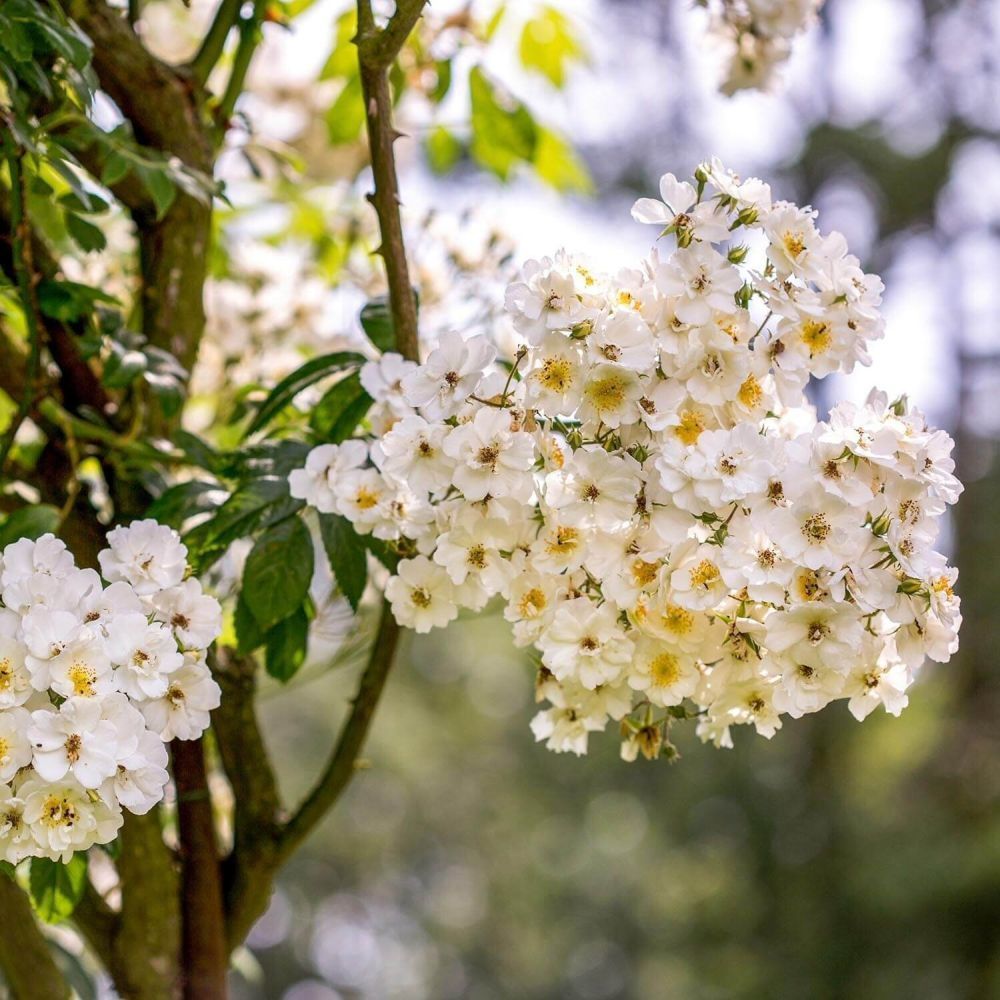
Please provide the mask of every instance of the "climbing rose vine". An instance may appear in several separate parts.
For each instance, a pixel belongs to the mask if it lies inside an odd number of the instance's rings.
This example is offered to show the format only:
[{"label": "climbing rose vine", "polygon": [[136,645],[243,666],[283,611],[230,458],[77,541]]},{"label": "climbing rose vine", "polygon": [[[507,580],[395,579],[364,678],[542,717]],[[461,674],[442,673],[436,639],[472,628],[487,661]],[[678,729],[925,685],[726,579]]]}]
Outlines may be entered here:
[{"label": "climbing rose vine", "polygon": [[198,738],[209,725],[209,712],[219,705],[220,689],[206,668],[205,651],[221,630],[221,608],[186,571],[186,550],[174,530],[147,519],[111,531],[99,560],[101,572],[78,568],[63,542],[48,533],[37,540],[22,539],[3,548],[0,564],[0,858],[14,865],[26,857],[45,857],[66,862],[78,851],[113,840],[123,823],[122,809],[143,815],[162,799],[168,777],[166,741]]},{"label": "climbing rose vine", "polygon": [[880,278],[863,273],[840,233],[820,234],[813,210],[774,200],[765,182],[738,179],[716,162],[699,167],[692,184],[664,175],[659,200],[639,199],[633,218],[656,225],[671,249],[655,251],[638,267],[604,275],[569,253],[527,263],[505,301],[521,343],[512,358],[500,358],[486,336],[445,335],[419,366],[390,353],[364,367],[361,380],[378,405],[370,424],[381,433],[315,448],[290,478],[291,493],[392,545],[402,558],[384,590],[397,621],[421,633],[448,624],[462,608],[478,610],[499,594],[518,645],[533,645],[540,657],[536,696],[549,704],[531,722],[535,736],[553,750],[585,753],[589,734],[619,721],[623,757],[673,755],[668,729],[675,719],[696,717],[699,737],[729,747],[733,725],[749,724],[769,739],[783,723],[842,699],[859,720],[879,705],[898,715],[924,657],[945,662],[956,649],[960,618],[954,571],[934,548],[943,512],[961,493],[950,456],[952,441],[906,404],[874,390],[862,406],[842,402],[821,422],[804,394],[808,381],[868,364],[867,344],[883,335]]}]

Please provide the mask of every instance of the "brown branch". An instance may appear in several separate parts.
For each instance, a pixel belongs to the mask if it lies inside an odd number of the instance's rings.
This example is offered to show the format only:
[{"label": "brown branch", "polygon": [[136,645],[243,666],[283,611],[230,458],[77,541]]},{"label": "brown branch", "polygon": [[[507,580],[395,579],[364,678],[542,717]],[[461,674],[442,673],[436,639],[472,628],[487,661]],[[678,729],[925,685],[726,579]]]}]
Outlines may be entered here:
[{"label": "brown branch", "polygon": [[277,846],[281,828],[281,809],[277,785],[255,712],[256,664],[252,657],[239,655],[229,647],[219,647],[210,661],[214,676],[223,691],[220,706],[213,715],[213,726],[224,770],[233,792],[234,804],[234,846],[223,865],[223,882],[225,895],[228,947],[232,949],[241,943],[254,923],[267,907],[278,865]]},{"label": "brown branch", "polygon": [[44,997],[58,1000],[70,997],[70,990],[52,955],[47,942],[38,925],[27,896],[9,876],[0,873],[0,913],[4,914],[0,928],[0,968],[13,1000],[33,1000]]},{"label": "brown branch", "polygon": [[[97,376],[80,353],[75,339],[86,332],[83,323],[66,324],[41,315],[40,320],[50,353],[61,373],[60,386],[66,407],[75,412],[82,406],[88,406],[107,417],[113,410],[113,404]],[[58,264],[37,232],[30,230],[30,253],[33,272],[38,280],[56,280],[61,274]],[[17,265],[16,256],[11,242],[0,238],[0,270],[12,282],[16,281]],[[11,232],[13,225],[12,208],[8,192],[0,185],[0,232]]]},{"label": "brown branch", "polygon": [[428,0],[397,0],[396,10],[382,31],[371,33],[370,7],[365,0],[361,0],[364,7],[364,19],[359,9],[359,28],[363,25],[366,30],[366,37],[360,41],[361,52],[365,62],[373,68],[387,69],[394,61],[421,16]]},{"label": "brown branch", "polygon": [[203,739],[175,741],[171,744],[174,779],[176,785],[181,866],[181,905],[184,916],[182,939],[183,996],[188,1000],[226,996],[227,953],[221,875],[210,792],[208,787]]},{"label": "brown branch", "polygon": [[[102,87],[130,121],[137,141],[162,153],[178,157],[184,164],[210,176],[213,172],[215,150],[211,123],[204,109],[204,90],[186,71],[173,68],[147,51],[125,18],[102,0],[75,0],[70,12],[93,42],[93,65]],[[189,372],[195,360],[205,321],[202,291],[206,277],[212,207],[179,190],[173,203],[161,220],[147,208],[134,211],[140,246],[142,329],[149,342],[174,354]]]},{"label": "brown branch", "polygon": [[158,59],[147,50],[122,14],[102,0],[72,0],[69,12],[93,43],[93,66],[102,87],[132,124],[135,136],[140,143],[177,156],[183,163],[207,173],[211,172],[213,153],[201,107],[200,91],[191,78]]},{"label": "brown branch", "polygon": [[[407,36],[397,37],[402,25],[412,28],[424,5],[420,0],[400,1],[395,15],[387,28],[380,32],[374,29],[369,0],[358,0],[359,33],[356,39],[375,191],[368,196],[377,213],[382,242],[378,250],[384,261],[395,328],[397,348],[404,357],[418,361],[417,307],[410,281],[401,221],[399,188],[392,143],[399,137],[393,125],[391,91],[388,76],[388,68]],[[395,21],[396,28],[389,34]]]},{"label": "brown branch", "polygon": [[348,717],[324,773],[285,828],[280,844],[280,853],[283,860],[297,849],[337,800],[350,781],[356,769],[357,758],[364,744],[376,706],[381,696],[398,644],[400,629],[393,616],[388,602],[383,602],[380,620],[369,662],[363,674]]},{"label": "brown branch", "polygon": [[161,809],[157,808],[143,817],[127,813],[121,836],[121,849],[116,865],[121,885],[122,899],[119,931],[114,942],[115,958],[110,969],[120,996],[145,1000],[175,1000],[178,990],[181,943],[181,919],[178,875],[170,852],[164,843],[160,820]]}]

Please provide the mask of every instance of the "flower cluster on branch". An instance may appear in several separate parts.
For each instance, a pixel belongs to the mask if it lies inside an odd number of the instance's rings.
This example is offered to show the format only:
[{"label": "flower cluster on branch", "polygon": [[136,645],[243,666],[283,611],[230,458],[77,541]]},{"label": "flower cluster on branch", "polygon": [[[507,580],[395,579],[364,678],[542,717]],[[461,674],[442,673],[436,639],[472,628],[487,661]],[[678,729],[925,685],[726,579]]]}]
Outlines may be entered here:
[{"label": "flower cluster on branch", "polygon": [[823,0],[700,0],[709,11],[709,37],[719,45],[725,56],[725,74],[721,88],[724,93],[731,94],[744,89],[768,89],[773,83],[777,72],[790,56],[793,40],[814,23]]},{"label": "flower cluster on branch", "polygon": [[209,725],[209,712],[218,706],[220,693],[206,666],[205,651],[221,631],[221,608],[187,572],[186,550],[174,530],[147,519],[114,529],[99,557],[101,572],[78,568],[63,542],[49,534],[8,544],[0,556],[0,857],[13,864],[31,856],[67,861],[77,851],[113,840],[122,824],[122,808],[143,815],[162,799],[168,776],[166,741],[197,739]]},{"label": "flower cluster on branch", "polygon": [[840,234],[821,235],[812,210],[772,199],[766,183],[739,180],[715,162],[699,168],[693,184],[663,176],[660,201],[641,199],[632,210],[636,220],[658,224],[676,245],[669,253],[654,252],[640,267],[603,275],[570,254],[528,263],[506,293],[507,308],[523,342],[512,359],[498,359],[487,337],[445,336],[420,366],[389,353],[364,368],[361,379],[382,410],[382,436],[317,447],[291,478],[292,494],[349,519],[356,530],[394,543],[403,557],[385,590],[398,622],[423,633],[501,595],[516,641],[541,653],[537,695],[550,703],[533,721],[534,733],[554,750],[585,751],[589,733],[620,720],[625,758],[662,752],[672,718],[697,715],[700,737],[730,747],[730,726],[748,723],[770,738],[782,723],[844,698],[858,719],[880,704],[896,715],[925,656],[944,662],[956,648],[960,618],[954,571],[934,548],[941,516],[959,494],[947,434],[929,428],[919,413],[874,391],[863,406],[841,403],[821,422],[803,393],[809,381],[868,362],[867,345],[882,334],[880,279],[862,271]]}]

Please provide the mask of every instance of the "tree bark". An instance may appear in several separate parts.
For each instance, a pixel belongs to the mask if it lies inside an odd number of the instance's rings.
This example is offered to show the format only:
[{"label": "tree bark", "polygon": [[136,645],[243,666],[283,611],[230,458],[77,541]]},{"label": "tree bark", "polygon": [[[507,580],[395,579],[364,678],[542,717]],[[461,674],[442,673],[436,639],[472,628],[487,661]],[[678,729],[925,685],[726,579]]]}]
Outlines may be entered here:
[{"label": "tree bark", "polygon": [[0,874],[0,912],[3,916],[3,931],[0,935],[0,966],[13,1000],[59,1000],[70,997],[70,990],[53,957],[47,942],[38,925],[29,901],[23,890],[7,874]]}]

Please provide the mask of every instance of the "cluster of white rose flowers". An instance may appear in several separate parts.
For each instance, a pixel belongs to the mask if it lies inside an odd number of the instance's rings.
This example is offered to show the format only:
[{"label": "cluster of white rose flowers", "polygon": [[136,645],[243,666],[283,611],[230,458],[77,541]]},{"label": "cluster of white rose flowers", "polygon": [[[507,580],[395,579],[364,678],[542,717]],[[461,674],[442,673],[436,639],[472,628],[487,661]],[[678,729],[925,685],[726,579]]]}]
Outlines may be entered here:
[{"label": "cluster of white rose flowers", "polygon": [[874,391],[862,406],[842,402],[822,421],[804,396],[807,382],[868,362],[867,344],[883,335],[880,278],[863,272],[839,233],[820,234],[814,211],[773,199],[765,182],[738,179],[715,161],[698,168],[693,184],[664,175],[660,201],[640,199],[632,211],[637,221],[655,223],[674,246],[651,254],[641,267],[604,275],[569,253],[528,263],[506,293],[506,306],[522,341],[513,358],[499,361],[488,338],[446,335],[419,366],[391,353],[364,367],[361,379],[378,404],[380,434],[317,447],[291,476],[291,493],[350,520],[356,530],[392,542],[403,557],[384,590],[399,623],[421,632],[448,624],[462,608],[478,610],[499,594],[518,645],[533,645],[540,655],[537,696],[548,703],[531,724],[552,750],[586,752],[589,734],[619,721],[624,758],[674,753],[668,731],[674,718],[697,717],[700,738],[730,747],[732,725],[750,725],[769,738],[782,724],[843,698],[859,720],[879,705],[898,715],[924,657],[945,662],[956,648],[960,618],[954,571],[934,548],[943,512],[961,493],[950,455],[952,441],[901,400]]},{"label": "cluster of white rose flowers", "polygon": [[790,55],[793,40],[815,21],[823,0],[698,0],[709,12],[709,36],[724,51],[726,68],[721,90],[728,95],[744,89],[767,89],[773,84],[777,71]]},{"label": "cluster of white rose flowers", "polygon": [[206,649],[221,631],[221,607],[187,571],[186,550],[175,531],[150,519],[112,530],[99,557],[101,572],[79,568],[63,542],[51,534],[10,543],[0,554],[0,858],[13,864],[32,856],[68,861],[74,852],[114,840],[123,822],[122,810],[145,814],[162,799],[168,778],[166,741],[198,738],[209,725],[209,713],[219,705],[220,691],[206,664]]}]

